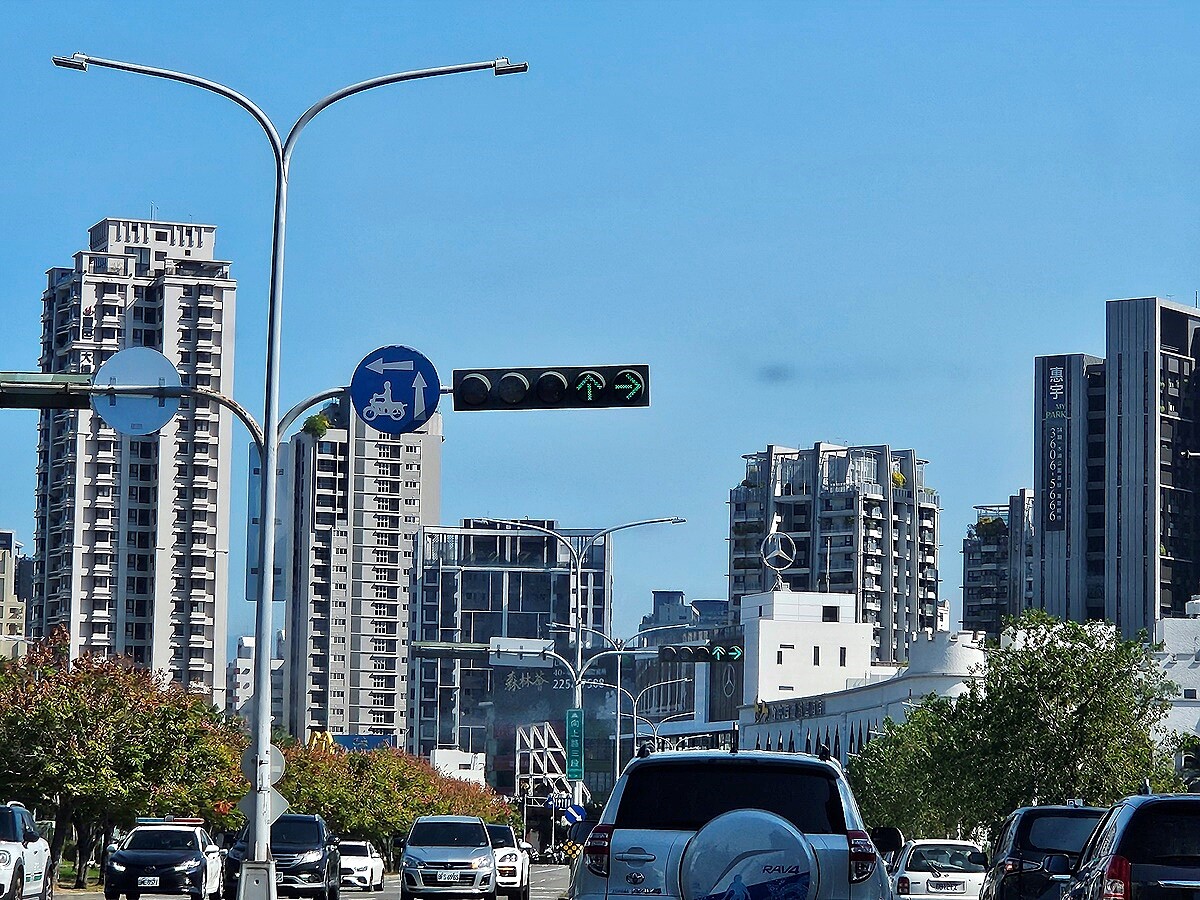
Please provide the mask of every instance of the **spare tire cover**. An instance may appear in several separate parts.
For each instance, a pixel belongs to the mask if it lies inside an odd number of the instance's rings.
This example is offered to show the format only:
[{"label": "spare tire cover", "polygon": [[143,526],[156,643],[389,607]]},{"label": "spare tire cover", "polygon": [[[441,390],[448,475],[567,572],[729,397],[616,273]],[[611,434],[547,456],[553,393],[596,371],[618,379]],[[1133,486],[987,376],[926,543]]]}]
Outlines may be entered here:
[{"label": "spare tire cover", "polygon": [[680,871],[680,887],[683,900],[806,900],[815,894],[816,860],[810,843],[794,825],[776,814],[756,809],[740,809],[723,814],[711,820],[691,839],[683,852]]}]

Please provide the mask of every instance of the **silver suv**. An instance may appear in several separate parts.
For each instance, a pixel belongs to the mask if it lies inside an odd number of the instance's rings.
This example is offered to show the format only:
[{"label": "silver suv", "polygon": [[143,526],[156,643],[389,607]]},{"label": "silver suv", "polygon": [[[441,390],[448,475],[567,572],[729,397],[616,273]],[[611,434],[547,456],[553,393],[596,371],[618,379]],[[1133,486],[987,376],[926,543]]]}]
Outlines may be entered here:
[{"label": "silver suv", "polygon": [[687,900],[890,900],[891,892],[885,868],[863,824],[847,781],[838,764],[807,755],[754,752],[687,751],[657,754],[632,761],[618,781],[599,821],[585,842],[581,864],[576,868],[570,896],[575,900],[606,900],[646,895]]},{"label": "silver suv", "polygon": [[426,816],[416,819],[404,844],[401,866],[401,900],[443,896],[470,897],[496,900],[495,858],[485,825],[481,818],[457,816]]}]

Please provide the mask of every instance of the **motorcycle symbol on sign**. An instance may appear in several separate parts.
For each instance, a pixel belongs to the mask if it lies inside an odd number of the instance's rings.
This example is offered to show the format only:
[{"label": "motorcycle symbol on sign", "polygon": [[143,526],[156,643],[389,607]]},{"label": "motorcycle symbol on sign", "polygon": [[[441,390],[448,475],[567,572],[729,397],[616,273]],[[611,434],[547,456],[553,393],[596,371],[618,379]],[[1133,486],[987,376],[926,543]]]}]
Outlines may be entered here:
[{"label": "motorcycle symbol on sign", "polygon": [[381,415],[398,421],[404,418],[408,405],[401,401],[393,400],[392,395],[392,381],[384,381],[383,392],[373,394],[369,403],[362,411],[362,418],[367,422],[372,422]]}]

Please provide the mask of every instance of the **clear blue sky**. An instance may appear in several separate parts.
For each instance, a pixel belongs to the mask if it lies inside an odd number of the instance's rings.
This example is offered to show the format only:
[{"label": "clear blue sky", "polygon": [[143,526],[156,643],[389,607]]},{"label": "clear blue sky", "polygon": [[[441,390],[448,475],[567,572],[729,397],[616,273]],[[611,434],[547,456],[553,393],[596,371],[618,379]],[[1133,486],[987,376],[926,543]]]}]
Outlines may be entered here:
[{"label": "clear blue sky", "polygon": [[[506,56],[531,63],[528,76],[469,75],[384,89],[340,104],[307,130],[293,163],[285,313],[283,405],[348,378],[359,358],[381,343],[411,343],[448,371],[472,365],[649,362],[655,403],[649,411],[448,415],[444,450],[443,521],[474,515],[553,517],[568,527],[606,526],[646,516],[683,515],[689,523],[618,536],[617,631],[628,634],[656,588],[680,588],[691,598],[726,595],[727,490],[743,477],[741,455],[769,443],[884,442],[919,450],[943,499],[941,585],[959,615],[961,537],[975,504],[1000,502],[1031,479],[1031,359],[1044,352],[1103,352],[1103,300],[1160,293],[1189,303],[1196,289],[1200,168],[1200,9],[1193,4],[676,3],[6,3],[0,41],[5,78],[0,149],[0,370],[36,367],[43,273],[86,245],[86,228],[107,215],[217,223],[219,257],[233,260],[239,291],[236,399],[260,411],[271,204],[271,158],[256,125],[230,103],[191,88],[99,69],[83,74],[52,68],[49,56],[77,51],[181,69],[225,82],[253,98],[283,127],[329,90],[388,71]],[[0,455],[0,522],[32,541],[35,415],[5,410]],[[250,628],[251,611],[240,603],[242,553],[233,557],[231,629]],[[244,448],[236,449],[235,551],[242,545]]]}]

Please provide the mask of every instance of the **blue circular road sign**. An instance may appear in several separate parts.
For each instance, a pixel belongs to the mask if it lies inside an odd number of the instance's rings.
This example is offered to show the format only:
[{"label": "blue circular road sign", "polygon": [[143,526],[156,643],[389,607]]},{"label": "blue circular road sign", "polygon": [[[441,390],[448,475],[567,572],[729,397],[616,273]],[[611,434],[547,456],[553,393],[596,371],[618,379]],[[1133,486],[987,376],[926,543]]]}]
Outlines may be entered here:
[{"label": "blue circular road sign", "polygon": [[428,358],[410,347],[394,345],[381,348],[367,355],[356,368],[350,384],[350,399],[359,417],[376,430],[393,435],[414,432],[429,419],[436,410],[440,398],[441,386],[434,366]]}]

